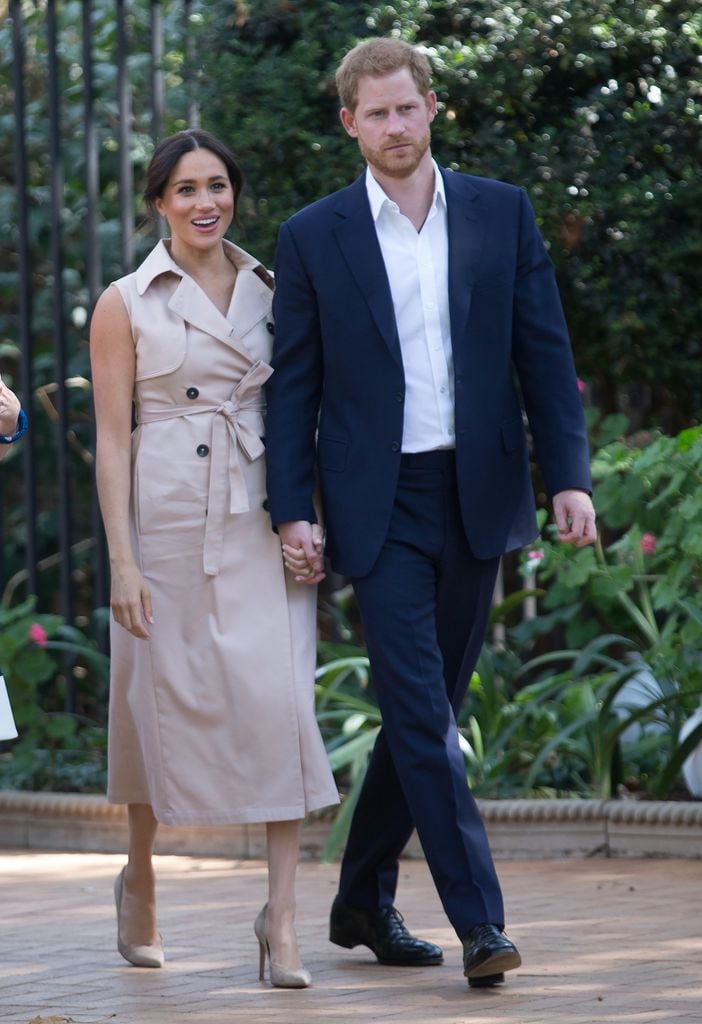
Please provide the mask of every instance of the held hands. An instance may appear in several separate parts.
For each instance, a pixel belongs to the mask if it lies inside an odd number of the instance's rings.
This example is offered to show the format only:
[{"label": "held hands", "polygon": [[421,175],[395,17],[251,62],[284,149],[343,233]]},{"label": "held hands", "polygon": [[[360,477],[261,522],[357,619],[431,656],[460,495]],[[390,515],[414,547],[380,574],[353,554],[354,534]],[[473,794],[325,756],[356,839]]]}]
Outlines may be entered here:
[{"label": "held hands", "polygon": [[111,608],[115,621],[133,635],[141,639],[150,639],[150,635],[144,622],[154,623],[150,592],[137,566],[133,563],[118,566],[112,565]]},{"label": "held hands", "polygon": [[579,547],[595,543],[597,536],[595,511],[590,497],[586,492],[578,490],[564,490],[554,495],[553,502],[554,517],[557,525],[561,542],[574,544]]},{"label": "held hands", "polygon": [[286,568],[293,574],[296,582],[315,585],[325,578],[323,567],[323,532],[321,526],[304,521],[294,521],[278,525],[278,532],[281,540],[283,557]]}]

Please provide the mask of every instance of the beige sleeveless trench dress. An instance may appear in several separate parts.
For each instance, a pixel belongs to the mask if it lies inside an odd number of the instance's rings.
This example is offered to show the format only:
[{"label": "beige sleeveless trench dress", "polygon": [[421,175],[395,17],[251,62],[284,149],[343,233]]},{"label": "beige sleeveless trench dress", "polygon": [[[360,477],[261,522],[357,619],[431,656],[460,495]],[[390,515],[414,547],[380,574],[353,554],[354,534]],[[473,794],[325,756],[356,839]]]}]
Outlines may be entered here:
[{"label": "beige sleeveless trench dress", "polygon": [[272,371],[268,363],[272,345],[271,289],[254,273],[258,263],[238,247],[225,243],[227,256],[239,269],[228,314],[223,316],[194,281],[176,265],[161,241],[136,272],[115,282],[130,316],[136,352],[135,402],[137,427],[133,435],[131,523],[134,552],[152,594],[154,620],[148,641],[138,640],[112,621],[107,799],[115,803],[151,803],[157,820],[170,825],[203,825],[296,819],[339,800],[314,714],[316,593],[287,577],[265,503],[263,384]]}]

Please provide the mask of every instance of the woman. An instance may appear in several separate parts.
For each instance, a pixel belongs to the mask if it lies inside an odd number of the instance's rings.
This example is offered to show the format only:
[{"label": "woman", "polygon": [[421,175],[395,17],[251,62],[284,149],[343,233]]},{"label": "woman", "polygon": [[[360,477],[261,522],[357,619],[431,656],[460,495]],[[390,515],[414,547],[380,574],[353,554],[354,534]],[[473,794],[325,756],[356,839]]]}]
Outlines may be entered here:
[{"label": "woman", "polygon": [[[129,861],[115,882],[119,951],[134,965],[161,967],[165,957],[156,924],[152,851],[158,823],[196,825],[267,821],[269,899],[255,923],[263,972],[267,953],[273,985],[305,988],[311,981],[300,962],[294,927],[294,884],[302,817],[338,800],[314,714],[315,588],[302,587],[285,574],[279,543],[271,528],[264,495],[263,384],[271,373],[271,278],[255,259],[223,238],[235,215],[244,178],[231,152],[211,134],[193,128],[161,141],[147,169],[146,202],[169,223],[171,240],[160,241],[137,271],[110,285],[97,303],[90,332],[97,431],[97,480],[111,563],[112,653],[108,772],[108,800],[129,805]],[[131,435],[133,402],[138,426]]]}]

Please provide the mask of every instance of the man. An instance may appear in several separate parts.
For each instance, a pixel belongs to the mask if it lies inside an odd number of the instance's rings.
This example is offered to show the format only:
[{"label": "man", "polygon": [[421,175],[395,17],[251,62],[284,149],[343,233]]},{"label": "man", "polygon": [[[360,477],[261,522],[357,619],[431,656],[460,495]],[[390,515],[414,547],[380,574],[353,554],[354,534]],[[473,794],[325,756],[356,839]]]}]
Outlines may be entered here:
[{"label": "man", "polygon": [[545,483],[551,495],[561,540],[581,545],[595,540],[586,434],[567,332],[551,265],[524,191],[506,184],[447,171],[433,163],[429,129],[437,111],[428,63],[420,53],[397,39],[373,39],[357,45],[344,59],[337,73],[343,127],[358,143],[368,170],[353,184],[291,217],[281,228],[276,266],[274,373],[268,386],[268,500],[287,563],[302,582],[316,583],[322,576],[321,553],[312,542],[313,494],[318,476],[332,565],[354,583],[383,723],[349,833],[329,937],[345,948],[365,943],[384,964],[440,963],[442,950],[409,934],[393,905],[401,852],[415,825],[440,897],[464,948],[464,971],[470,985],[494,985],[522,960],[505,934],[502,897],[481,819],[467,785],[455,719],[483,641],[500,556],[537,535],[526,438],[514,377],[516,372]]}]

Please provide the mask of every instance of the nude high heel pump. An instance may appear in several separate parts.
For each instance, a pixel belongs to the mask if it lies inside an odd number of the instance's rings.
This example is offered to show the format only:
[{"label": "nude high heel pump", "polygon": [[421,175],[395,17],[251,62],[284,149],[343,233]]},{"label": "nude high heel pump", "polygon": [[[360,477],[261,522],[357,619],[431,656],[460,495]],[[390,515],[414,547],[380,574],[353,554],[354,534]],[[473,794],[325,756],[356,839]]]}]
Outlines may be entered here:
[{"label": "nude high heel pump", "polygon": [[124,882],[124,867],[117,877],[114,884],[114,894],[117,913],[118,931],[117,942],[118,950],[124,959],[138,967],[157,968],[163,968],[165,961],[161,935],[159,935],[159,944],[143,945],[124,943],[121,938],[120,915]]},{"label": "nude high heel pump", "polygon": [[266,918],[267,904],[265,904],[254,922],[254,931],[259,944],[259,980],[264,981],[266,956],[268,956],[270,963],[269,971],[271,984],[276,987],[287,988],[304,988],[311,985],[311,975],[305,968],[296,969],[288,968],[274,962],[271,957],[266,931]]}]

